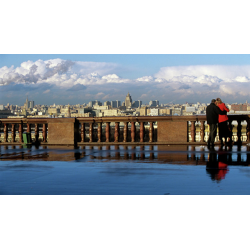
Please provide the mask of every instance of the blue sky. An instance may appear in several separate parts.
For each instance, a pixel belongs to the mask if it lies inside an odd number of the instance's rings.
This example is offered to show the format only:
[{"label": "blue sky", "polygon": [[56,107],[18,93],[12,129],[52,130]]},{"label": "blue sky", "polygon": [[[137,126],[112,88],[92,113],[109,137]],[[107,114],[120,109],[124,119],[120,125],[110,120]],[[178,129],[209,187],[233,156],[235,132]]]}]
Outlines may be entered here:
[{"label": "blue sky", "polygon": [[37,104],[68,104],[87,103],[92,100],[108,101],[117,100],[124,101],[128,91],[131,95],[133,100],[140,100],[145,104],[152,100],[158,100],[162,103],[209,102],[212,98],[221,97],[226,103],[250,101],[248,90],[250,82],[250,55],[242,54],[127,54],[18,54],[1,54],[0,59],[0,90],[1,104],[10,103],[20,105],[24,103],[26,95]]}]

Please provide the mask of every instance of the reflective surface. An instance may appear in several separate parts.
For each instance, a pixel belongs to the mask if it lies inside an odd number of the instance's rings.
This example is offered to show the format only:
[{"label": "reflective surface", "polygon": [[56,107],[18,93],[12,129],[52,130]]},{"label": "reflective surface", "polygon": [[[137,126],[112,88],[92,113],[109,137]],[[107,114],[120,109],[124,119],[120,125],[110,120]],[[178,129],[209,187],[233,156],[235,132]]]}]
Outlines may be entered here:
[{"label": "reflective surface", "polygon": [[213,150],[209,150],[205,147],[177,146],[123,146],[81,147],[77,148],[63,147],[33,147],[29,148],[22,146],[0,146],[0,194],[32,194],[36,195],[59,194],[65,195],[69,194],[114,195],[184,195],[231,194],[250,194],[250,152],[247,146],[227,148],[221,148],[217,147]]}]

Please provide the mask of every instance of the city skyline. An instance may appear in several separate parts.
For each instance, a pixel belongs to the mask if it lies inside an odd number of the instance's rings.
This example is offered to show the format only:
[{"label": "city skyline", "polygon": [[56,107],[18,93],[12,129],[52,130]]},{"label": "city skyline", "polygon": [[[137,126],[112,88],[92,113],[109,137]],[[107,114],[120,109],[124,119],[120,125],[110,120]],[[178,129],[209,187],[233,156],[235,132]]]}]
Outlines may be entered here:
[{"label": "city skyline", "polygon": [[210,102],[212,98],[220,97],[226,103],[244,103],[250,100],[250,95],[248,88],[250,81],[250,55],[193,55],[189,54],[165,55],[131,55],[125,54],[117,55],[96,55],[58,55],[35,54],[31,55],[6,55],[0,55],[0,90],[1,104],[11,103],[15,105],[21,105],[28,94],[38,104],[68,104],[85,103],[95,100],[106,101],[123,100],[128,92],[133,96],[133,100],[141,100],[144,104],[156,99],[162,103]]}]

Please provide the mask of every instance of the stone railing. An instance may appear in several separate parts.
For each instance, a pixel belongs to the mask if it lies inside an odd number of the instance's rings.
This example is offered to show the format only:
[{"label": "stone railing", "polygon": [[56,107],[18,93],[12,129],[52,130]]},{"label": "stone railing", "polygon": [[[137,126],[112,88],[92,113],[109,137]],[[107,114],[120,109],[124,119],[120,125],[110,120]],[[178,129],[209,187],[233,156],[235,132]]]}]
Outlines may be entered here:
[{"label": "stone railing", "polygon": [[23,119],[15,118],[13,118],[9,119],[0,119],[0,139],[1,143],[23,144],[23,133],[31,133],[32,137],[32,142],[37,143],[47,143],[47,138],[48,124],[47,119],[40,118],[38,119],[29,119],[21,118]]},{"label": "stone railing", "polygon": [[[205,115],[199,115],[195,116],[155,116],[105,117],[71,118],[46,118],[0,119],[0,138],[1,144],[23,144],[22,135],[26,132],[31,133],[32,143],[37,143],[49,145],[75,145],[100,144],[132,144],[136,145],[177,144],[182,145],[189,144],[193,145],[197,144],[204,145],[208,138],[208,128]],[[240,145],[249,142],[250,138],[250,116],[246,115],[229,115],[229,122],[232,132],[232,138],[235,143]]]}]

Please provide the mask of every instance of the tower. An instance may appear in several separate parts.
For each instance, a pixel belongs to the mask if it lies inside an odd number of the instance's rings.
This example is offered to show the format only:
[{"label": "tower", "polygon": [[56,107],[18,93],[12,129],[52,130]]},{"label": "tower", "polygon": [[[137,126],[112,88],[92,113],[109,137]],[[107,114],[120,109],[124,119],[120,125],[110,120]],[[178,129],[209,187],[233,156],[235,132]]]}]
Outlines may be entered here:
[{"label": "tower", "polygon": [[126,108],[131,108],[132,104],[132,99],[129,93],[129,91],[125,99],[125,104]]}]

